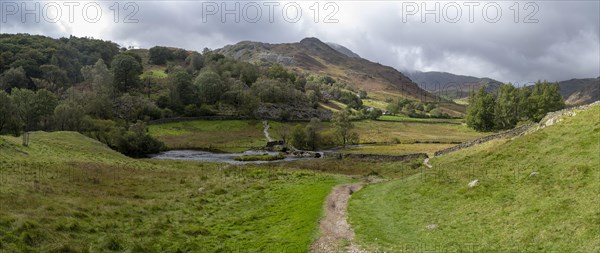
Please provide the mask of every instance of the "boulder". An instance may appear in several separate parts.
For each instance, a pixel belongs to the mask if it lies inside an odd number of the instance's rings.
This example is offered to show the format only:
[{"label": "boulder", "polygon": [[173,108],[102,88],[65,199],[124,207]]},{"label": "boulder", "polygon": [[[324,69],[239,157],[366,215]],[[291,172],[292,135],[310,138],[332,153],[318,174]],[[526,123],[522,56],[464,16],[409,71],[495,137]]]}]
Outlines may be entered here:
[{"label": "boulder", "polygon": [[476,186],[477,186],[478,182],[479,184],[479,179],[476,179],[472,181],[467,185],[471,188],[472,188]]}]

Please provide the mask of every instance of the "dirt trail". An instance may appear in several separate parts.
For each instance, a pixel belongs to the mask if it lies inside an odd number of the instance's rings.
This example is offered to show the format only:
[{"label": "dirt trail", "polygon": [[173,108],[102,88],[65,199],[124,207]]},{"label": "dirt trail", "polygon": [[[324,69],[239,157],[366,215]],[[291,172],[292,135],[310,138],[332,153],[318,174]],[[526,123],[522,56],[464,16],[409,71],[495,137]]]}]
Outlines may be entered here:
[{"label": "dirt trail", "polygon": [[355,234],[347,220],[347,209],[348,201],[351,195],[362,188],[364,184],[360,184],[341,185],[335,187],[327,198],[325,212],[326,210],[325,216],[320,222],[320,237],[311,245],[311,252],[316,253],[345,252],[359,252],[354,244],[344,248],[343,244],[346,242],[351,242]]},{"label": "dirt trail", "polygon": [[264,130],[263,130],[265,137],[269,143],[270,142],[274,140],[270,137],[270,135],[268,131],[270,127],[268,123],[269,122],[265,120],[264,122],[263,120],[263,126]]}]

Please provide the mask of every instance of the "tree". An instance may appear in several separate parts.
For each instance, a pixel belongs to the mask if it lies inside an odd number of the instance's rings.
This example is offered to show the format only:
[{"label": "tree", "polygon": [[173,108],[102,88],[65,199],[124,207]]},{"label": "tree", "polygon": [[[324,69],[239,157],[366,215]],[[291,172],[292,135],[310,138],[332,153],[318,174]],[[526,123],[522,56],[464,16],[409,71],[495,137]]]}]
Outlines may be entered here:
[{"label": "tree", "polygon": [[34,108],[35,112],[39,126],[42,129],[47,130],[51,129],[52,125],[52,121],[53,115],[55,109],[58,104],[58,98],[51,92],[47,90],[43,89],[39,90],[35,93]]},{"label": "tree", "polygon": [[15,107],[11,98],[7,93],[1,90],[0,91],[0,133],[16,121],[15,115],[16,111],[17,108]]},{"label": "tree", "polygon": [[28,88],[30,82],[23,67],[19,67],[15,68],[11,68],[3,73],[2,77],[0,81],[1,88],[8,92],[10,92],[14,88]]},{"label": "tree", "polygon": [[359,96],[361,99],[365,99],[368,98],[368,95],[366,91],[364,90],[360,90],[359,92]]},{"label": "tree", "polygon": [[42,65],[41,64],[40,69],[42,72],[42,77],[50,83],[54,91],[55,91],[62,86],[68,82],[67,72],[61,69],[57,66],[56,65],[46,64],[47,65]]},{"label": "tree", "polygon": [[309,90],[307,91],[306,92],[306,96],[308,99],[309,106],[316,109],[318,107],[319,103],[319,98],[317,94],[314,90]]},{"label": "tree", "polygon": [[200,99],[204,102],[210,104],[215,104],[219,100],[221,96],[225,91],[225,87],[219,75],[214,72],[210,71],[205,71],[207,72],[203,72],[195,79],[194,84],[197,88]]},{"label": "tree", "polygon": [[46,90],[40,90],[36,92],[24,89],[14,89],[11,95],[11,97],[17,109],[16,114],[22,123],[25,131],[36,130],[40,125],[46,129],[50,127],[50,121],[53,114],[54,110],[58,103],[58,100],[54,94]]},{"label": "tree", "polygon": [[11,95],[14,104],[17,109],[16,114],[22,126],[21,127],[26,131],[33,130],[37,125],[37,121],[38,119],[35,110],[35,94],[33,91],[25,89],[13,89]]},{"label": "tree", "polygon": [[549,84],[546,90],[545,91],[544,96],[546,100],[546,113],[549,112],[557,111],[565,108],[565,104],[563,99],[560,93],[560,88],[558,83],[552,83],[554,84]]},{"label": "tree", "polygon": [[138,120],[146,120],[144,121],[160,118],[161,116],[161,112],[159,108],[152,102],[147,98],[143,96],[133,96],[128,93],[126,93],[115,100],[114,107],[115,113],[117,118],[124,120],[126,122],[135,122]]},{"label": "tree", "polygon": [[170,85],[169,89],[170,91],[170,97],[171,103],[174,108],[179,108],[187,105],[196,103],[197,97],[197,93],[193,85],[192,76],[186,72],[181,70],[179,70],[169,75]]},{"label": "tree", "polygon": [[246,85],[251,86],[257,80],[259,76],[259,72],[258,68],[254,65],[249,63],[244,62],[240,62],[238,63],[239,67],[239,75],[240,80],[246,84]]},{"label": "tree", "polygon": [[80,106],[72,103],[67,102],[63,102],[57,106],[54,110],[54,124],[56,129],[63,131],[77,131],[81,130],[81,126],[83,117],[84,117],[84,113]]},{"label": "tree", "polygon": [[282,124],[282,125],[276,128],[276,132],[281,140],[285,143],[287,143],[290,130],[288,126],[286,124]]},{"label": "tree", "polygon": [[168,60],[172,60],[173,58],[173,54],[169,48],[160,46],[156,46],[149,49],[149,63],[157,65],[164,65]]},{"label": "tree", "polygon": [[317,118],[312,118],[305,128],[306,134],[306,145],[309,149],[314,150],[316,150],[319,144],[320,140],[320,120]]},{"label": "tree", "polygon": [[296,75],[293,73],[289,72],[282,66],[278,64],[274,64],[267,70],[266,74],[269,78],[276,79],[277,79],[284,82],[289,82],[293,83],[296,79]]},{"label": "tree", "polygon": [[380,109],[376,108],[369,108],[366,110],[367,112],[366,116],[370,119],[374,120],[378,118],[383,115],[383,113]]},{"label": "tree", "polygon": [[342,111],[336,112],[333,119],[334,121],[334,125],[336,132],[337,135],[341,141],[341,142],[344,147],[348,143],[354,127],[354,126],[350,120],[350,116],[348,112],[343,110]]},{"label": "tree", "polygon": [[254,96],[250,90],[242,83],[237,83],[239,84],[234,85],[234,88],[224,93],[222,100],[229,104],[233,105],[238,113],[238,114],[243,115],[252,115],[259,105],[260,101],[258,97]]},{"label": "tree", "polygon": [[126,155],[134,157],[141,157],[147,154],[159,153],[164,147],[163,143],[155,139],[149,134],[145,123],[138,121],[136,123],[131,125],[129,129],[117,128],[113,127],[110,131],[107,144],[113,148]]},{"label": "tree", "polygon": [[530,101],[530,98],[532,91],[529,87],[523,87],[519,89],[518,88],[517,94],[518,92],[518,101],[517,112],[519,120],[528,119],[530,119],[532,116]]},{"label": "tree", "polygon": [[85,113],[95,116],[95,117],[107,119],[112,117],[112,104],[116,97],[116,88],[113,81],[113,74],[107,67],[102,59],[100,59],[92,66],[88,66],[82,67],[81,71],[83,76],[86,81],[91,83],[92,89],[92,94],[88,94],[85,99],[87,101],[81,101],[80,105],[85,105],[84,108]]},{"label": "tree", "polygon": [[202,68],[204,64],[204,60],[201,54],[197,52],[192,52],[186,59],[186,64],[188,64],[189,69],[193,71],[197,71],[201,69]]},{"label": "tree", "polygon": [[291,143],[295,148],[302,149],[306,148],[306,142],[307,136],[304,128],[300,125],[296,125],[293,130],[291,136]]},{"label": "tree", "polygon": [[519,120],[517,111],[519,102],[517,89],[513,85],[509,83],[510,84],[503,84],[499,87],[498,91],[498,95],[495,101],[494,114],[494,125],[496,129],[509,129],[515,127]]},{"label": "tree", "polygon": [[115,56],[111,64],[111,68],[113,75],[113,82],[118,91],[125,92],[133,88],[139,87],[140,80],[139,75],[143,74],[142,73],[142,66],[138,63],[136,59],[129,55],[124,54],[120,54]]},{"label": "tree", "polygon": [[491,131],[494,127],[494,99],[493,95],[487,93],[483,87],[479,91],[471,96],[468,109],[467,110],[466,120],[468,126],[478,131]]},{"label": "tree", "polygon": [[547,81],[541,82],[542,81],[537,81],[529,98],[530,114],[530,118],[535,121],[539,121],[549,112],[559,110],[564,108],[564,101],[561,96],[559,87],[557,83],[550,85]]}]

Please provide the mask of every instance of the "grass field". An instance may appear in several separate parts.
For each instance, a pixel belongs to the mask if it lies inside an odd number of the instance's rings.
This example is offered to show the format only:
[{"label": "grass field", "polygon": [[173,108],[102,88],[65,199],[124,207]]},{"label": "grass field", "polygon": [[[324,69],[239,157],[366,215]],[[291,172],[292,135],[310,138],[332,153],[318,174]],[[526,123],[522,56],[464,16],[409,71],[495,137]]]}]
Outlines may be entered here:
[{"label": "grass field", "polygon": [[155,66],[150,69],[144,70],[143,74],[139,77],[142,79],[151,78],[156,78],[161,79],[166,78],[169,76],[164,72],[164,68],[163,68],[159,66]]},{"label": "grass field", "polygon": [[457,145],[455,144],[418,144],[397,144],[375,145],[366,145],[341,149],[338,151],[345,153],[370,154],[397,155],[419,153],[426,153],[432,156],[436,151]]},{"label": "grass field", "polygon": [[237,152],[246,150],[252,147],[261,147],[265,146],[267,141],[264,135],[263,130],[262,122],[257,120],[236,120],[214,121],[206,120],[204,121],[188,121],[155,125],[149,125],[149,133],[165,143],[169,149],[216,149],[228,152]]},{"label": "grass field", "polygon": [[[531,134],[511,140],[497,140],[478,146],[432,159],[433,169],[424,170],[406,179],[371,185],[353,195],[349,205],[349,221],[355,228],[357,240],[365,249],[395,252],[426,252],[431,249],[440,252],[600,252],[600,215],[598,200],[600,193],[599,151],[600,129],[600,106],[563,120],[564,121]],[[481,180],[476,187],[468,188],[468,183],[476,179]],[[531,176],[531,172],[538,172],[538,176]]]},{"label": "grass field", "polygon": [[389,115],[383,115],[378,118],[378,120],[385,121],[406,122],[412,122],[433,123],[446,123],[461,124],[465,120],[461,119],[454,119],[432,118],[412,118],[407,116]]},{"label": "grass field", "polygon": [[76,133],[66,132],[47,133],[38,132],[31,134],[30,147],[21,147],[19,138],[1,136],[0,144],[0,252],[230,252],[234,251],[255,252],[295,252],[306,251],[317,233],[317,223],[322,214],[323,201],[334,185],[350,182],[352,178],[303,169],[299,162],[297,169],[287,170],[282,167],[238,166],[204,163],[169,161],[133,160],[113,151],[101,144]]},{"label": "grass field", "polygon": [[372,99],[362,99],[363,105],[366,106],[375,108],[379,109],[383,111],[387,110],[388,103],[383,101]]},{"label": "grass field", "polygon": [[[165,143],[169,149],[216,149],[229,152],[238,152],[254,147],[262,147],[267,143],[264,136],[262,122],[255,120],[237,120],[219,121],[201,120],[199,121],[188,121],[153,125],[149,127],[150,134],[156,137]],[[408,144],[418,142],[460,142],[474,139],[486,135],[483,133],[479,133],[463,125],[438,123],[434,124],[418,122],[404,122],[364,120],[362,121],[354,122],[355,129],[359,134],[361,143],[396,143]],[[274,138],[278,138],[276,129],[285,125],[291,130],[297,124],[305,125],[307,123],[284,123],[271,121],[270,135]],[[331,128],[331,123],[323,122],[323,131]],[[414,147],[418,150],[422,147]]]},{"label": "grass field", "polygon": [[399,142],[403,144],[408,143],[413,143],[418,141],[427,142],[461,142],[474,139],[487,134],[477,132],[463,125],[449,124],[434,124],[414,122],[394,122],[366,120],[364,121],[354,122],[355,128],[359,132],[361,143],[392,143]]}]

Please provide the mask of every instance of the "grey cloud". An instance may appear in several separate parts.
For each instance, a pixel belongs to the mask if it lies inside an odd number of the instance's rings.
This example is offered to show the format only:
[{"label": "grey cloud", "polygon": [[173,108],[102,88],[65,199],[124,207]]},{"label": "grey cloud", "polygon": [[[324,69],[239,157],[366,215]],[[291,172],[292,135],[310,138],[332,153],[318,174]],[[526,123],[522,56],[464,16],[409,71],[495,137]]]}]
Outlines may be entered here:
[{"label": "grey cloud", "polygon": [[[402,70],[432,70],[491,77],[503,81],[530,81],[539,79],[562,80],[577,77],[595,77],[600,75],[600,20],[599,15],[600,3],[592,1],[565,2],[536,2],[540,8],[536,17],[540,22],[535,24],[515,23],[509,7],[514,2],[500,2],[503,12],[502,21],[492,24],[484,21],[480,13],[476,15],[474,23],[469,23],[464,12],[461,21],[455,24],[445,22],[443,18],[440,23],[433,22],[430,15],[424,24],[417,17],[402,23],[401,2],[339,2],[339,24],[315,23],[308,7],[314,3],[302,2],[303,16],[298,23],[285,22],[282,18],[281,9],[284,3],[277,7],[274,23],[268,22],[264,5],[261,21],[252,24],[242,19],[240,23],[233,22],[233,16],[227,16],[229,22],[221,22],[219,15],[210,16],[207,22],[202,22],[202,2],[184,1],[173,2],[159,1],[139,2],[139,11],[136,17],[141,21],[136,24],[112,24],[98,36],[103,39],[110,39],[125,46],[132,44],[148,47],[161,45],[200,50],[205,47],[216,48],[243,40],[250,40],[277,43],[298,41],[304,37],[318,37],[322,40],[341,44],[370,60],[395,67]],[[2,32],[20,32],[39,33],[55,37],[68,36],[54,24],[21,23],[14,20],[1,24]],[[526,13],[523,9],[520,16],[522,21]],[[322,10],[321,17],[328,13]],[[248,2],[240,1],[242,6]],[[441,5],[449,3],[441,1]]]}]

